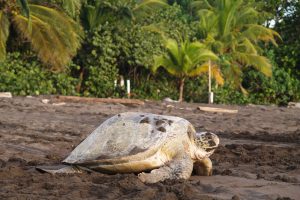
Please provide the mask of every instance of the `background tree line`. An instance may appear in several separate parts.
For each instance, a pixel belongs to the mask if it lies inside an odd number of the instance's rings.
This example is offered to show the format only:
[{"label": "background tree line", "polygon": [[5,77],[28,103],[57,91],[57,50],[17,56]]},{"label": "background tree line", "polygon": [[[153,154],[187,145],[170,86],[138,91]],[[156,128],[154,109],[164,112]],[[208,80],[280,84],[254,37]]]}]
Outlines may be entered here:
[{"label": "background tree line", "polygon": [[133,98],[161,99],[165,97],[196,102],[207,102],[207,80],[208,60],[212,61],[213,89],[216,103],[231,103],[286,104],[290,101],[298,101],[300,97],[300,61],[299,22],[300,4],[298,0],[291,1],[225,0],[77,0],[49,0],[45,1],[15,0],[10,1],[0,0],[0,91],[10,91],[17,95],[54,94],[106,97],[125,97],[125,88],[114,86],[114,80],[118,80],[121,76],[132,80]]}]

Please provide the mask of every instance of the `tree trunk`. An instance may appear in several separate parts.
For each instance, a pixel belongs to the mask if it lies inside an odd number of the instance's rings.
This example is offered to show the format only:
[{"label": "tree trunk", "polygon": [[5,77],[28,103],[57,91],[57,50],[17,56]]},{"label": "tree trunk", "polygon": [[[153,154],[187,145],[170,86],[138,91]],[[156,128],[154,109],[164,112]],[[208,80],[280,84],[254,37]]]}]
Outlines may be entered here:
[{"label": "tree trunk", "polygon": [[185,78],[181,78],[180,80],[179,95],[179,100],[177,101],[182,102],[183,100],[183,91]]},{"label": "tree trunk", "polygon": [[81,88],[83,80],[84,74],[84,69],[83,67],[80,71],[79,77],[79,81],[77,85],[76,86],[76,92],[80,93],[81,92]]}]

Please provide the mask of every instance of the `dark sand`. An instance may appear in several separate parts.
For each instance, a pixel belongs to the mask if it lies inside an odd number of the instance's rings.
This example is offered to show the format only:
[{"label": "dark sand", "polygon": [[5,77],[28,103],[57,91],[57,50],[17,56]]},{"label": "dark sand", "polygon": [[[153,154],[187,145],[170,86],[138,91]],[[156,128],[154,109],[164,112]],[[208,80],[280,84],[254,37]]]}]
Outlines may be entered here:
[{"label": "dark sand", "polygon": [[[0,199],[142,199],[279,199],[300,199],[300,109],[294,108],[282,108],[266,106],[215,106],[239,110],[238,114],[228,114],[203,112],[196,109],[200,104],[173,104],[175,108],[167,108],[167,103],[149,102],[142,106],[115,104],[91,104],[69,103],[62,105],[43,104],[40,98],[25,98],[18,97],[10,99],[0,99]],[[107,118],[117,113],[128,111],[139,111],[170,115],[181,116],[192,122],[198,131],[208,130],[219,134],[222,144],[211,158],[214,164],[214,176],[208,177],[192,176],[190,180],[159,183],[151,185],[142,184],[135,174],[127,174],[107,175],[99,173],[88,173],[72,175],[57,175],[41,174],[35,170],[35,165],[55,165],[65,158],[79,142],[92,132],[91,131]]]}]

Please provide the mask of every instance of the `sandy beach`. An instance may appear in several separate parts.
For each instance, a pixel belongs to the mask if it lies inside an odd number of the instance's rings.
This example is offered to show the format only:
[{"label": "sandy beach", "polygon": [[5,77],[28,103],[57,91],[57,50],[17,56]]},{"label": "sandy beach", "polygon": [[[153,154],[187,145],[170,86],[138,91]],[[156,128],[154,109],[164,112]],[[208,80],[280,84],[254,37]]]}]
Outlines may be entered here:
[{"label": "sandy beach", "polygon": [[[200,106],[211,106],[202,104],[156,102],[146,101],[144,105],[109,103],[74,103],[68,102],[57,104],[41,102],[44,97],[13,97],[15,98],[0,98],[0,199],[143,199],[267,199],[284,200],[300,198],[300,109],[271,106],[258,106],[254,105],[240,106],[213,105],[214,107],[238,110],[238,113],[205,112],[196,108]],[[100,124],[109,117],[121,112],[128,111],[149,112],[159,114],[179,116],[188,120],[193,124],[197,131],[210,131],[219,135],[221,142],[220,146],[211,158],[214,166],[213,176],[209,177],[193,176],[187,181],[170,181],[154,184],[145,184],[140,181],[135,174],[124,174],[108,175],[95,172],[89,173],[66,175],[57,175],[43,174],[35,170],[36,165],[53,165],[58,164],[88,135]]]}]

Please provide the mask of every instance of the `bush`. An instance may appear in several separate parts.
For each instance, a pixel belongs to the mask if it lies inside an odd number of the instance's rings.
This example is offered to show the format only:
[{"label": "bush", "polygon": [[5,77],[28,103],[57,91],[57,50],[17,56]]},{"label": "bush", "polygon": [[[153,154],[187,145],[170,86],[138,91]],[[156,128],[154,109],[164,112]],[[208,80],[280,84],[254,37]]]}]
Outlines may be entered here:
[{"label": "bush", "polygon": [[201,77],[194,78],[190,78],[186,80],[185,84],[184,93],[184,97],[185,101],[189,102],[206,103],[208,102],[208,77],[204,75],[199,76]]},{"label": "bush", "polygon": [[79,55],[75,62],[79,65],[84,73],[82,82],[81,93],[85,96],[106,97],[110,97],[115,95],[114,82],[118,77],[117,58],[120,53],[118,45],[114,43],[114,40],[110,24],[106,23],[106,24],[100,26],[96,29],[87,33],[88,36],[86,42]]},{"label": "bush", "polygon": [[224,86],[216,88],[212,91],[214,91],[214,102],[220,104],[240,104],[238,105],[250,103],[250,99],[244,94],[240,91],[236,89],[234,89],[234,87],[227,83],[225,83]]},{"label": "bush", "polygon": [[259,73],[254,73],[254,71],[248,71],[246,75],[245,82],[245,87],[250,93],[249,98],[251,103],[258,104],[269,104],[286,105],[292,101],[298,101],[300,96],[300,81],[293,77],[283,68],[279,68],[275,66],[273,69],[273,76],[270,78],[266,77]]},{"label": "bush", "polygon": [[140,76],[139,81],[134,83],[132,88],[133,98],[160,100],[161,100],[167,97],[172,98],[170,99],[177,100],[178,98],[178,93],[177,82],[168,75],[168,74],[164,73],[160,73],[160,74],[146,76],[147,75]]},{"label": "bush", "polygon": [[110,65],[105,64],[107,65],[97,66],[89,66],[88,71],[88,76],[84,83],[84,90],[83,95],[85,96],[106,97],[118,96],[118,94],[115,94],[114,81],[117,80],[117,75],[118,71],[115,65],[110,66]]},{"label": "bush", "polygon": [[78,81],[74,78],[70,77],[67,73],[56,73],[50,72],[42,68],[42,66],[36,59],[28,59],[22,58],[20,52],[8,53],[6,60],[0,63],[0,91],[2,92],[6,91],[11,92],[15,95],[30,95],[51,94],[74,95],[76,94],[75,90],[75,86]]},{"label": "bush", "polygon": [[300,81],[290,75],[285,69],[274,66],[273,69],[273,77],[267,77],[263,75],[263,74],[252,69],[249,69],[244,72],[243,86],[247,91],[249,95],[245,95],[241,92],[235,89],[227,83],[222,87],[214,90],[215,94],[215,103],[236,104],[245,104],[249,103],[256,104],[267,104],[286,105],[292,101],[296,101],[300,100]]}]

